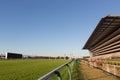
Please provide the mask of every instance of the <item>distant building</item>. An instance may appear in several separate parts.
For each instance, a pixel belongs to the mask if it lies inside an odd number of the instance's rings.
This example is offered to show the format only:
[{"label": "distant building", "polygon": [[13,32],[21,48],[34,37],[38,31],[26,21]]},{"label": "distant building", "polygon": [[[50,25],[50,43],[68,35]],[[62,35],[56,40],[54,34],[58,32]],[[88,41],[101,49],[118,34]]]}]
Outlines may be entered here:
[{"label": "distant building", "polygon": [[7,52],[6,55],[6,57],[4,58],[9,59],[22,59],[23,55],[18,53],[13,53]]},{"label": "distant building", "polygon": [[5,57],[5,55],[4,54],[0,54],[0,59],[4,59]]},{"label": "distant building", "polygon": [[103,59],[110,58],[114,56],[120,56],[120,16],[114,15],[110,15],[103,17],[99,23],[98,24],[94,31],[88,40],[83,48],[84,49],[88,49],[90,52],[90,57],[93,59],[100,59],[98,58]]}]

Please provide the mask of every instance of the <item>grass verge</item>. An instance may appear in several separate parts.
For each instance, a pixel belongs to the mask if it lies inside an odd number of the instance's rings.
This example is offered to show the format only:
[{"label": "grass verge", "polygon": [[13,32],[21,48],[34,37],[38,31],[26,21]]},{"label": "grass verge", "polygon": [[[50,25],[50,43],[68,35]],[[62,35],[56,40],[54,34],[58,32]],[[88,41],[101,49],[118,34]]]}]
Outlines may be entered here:
[{"label": "grass verge", "polygon": [[0,60],[0,80],[35,80],[47,73],[51,71],[61,65],[67,62],[69,61],[67,60],[44,60],[46,59],[42,60],[40,59],[36,59],[32,60],[34,59],[30,59],[28,60]]}]

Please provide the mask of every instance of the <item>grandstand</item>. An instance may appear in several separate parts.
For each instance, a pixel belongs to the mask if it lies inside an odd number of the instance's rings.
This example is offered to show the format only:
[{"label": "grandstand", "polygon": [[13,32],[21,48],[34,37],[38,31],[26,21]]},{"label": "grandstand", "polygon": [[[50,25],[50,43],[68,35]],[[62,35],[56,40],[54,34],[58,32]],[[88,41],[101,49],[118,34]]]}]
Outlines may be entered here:
[{"label": "grandstand", "polygon": [[100,20],[100,21],[92,34],[88,40],[83,48],[84,49],[88,49],[90,52],[91,59],[99,59],[103,58],[101,59],[105,58],[103,59],[114,57],[112,56],[116,57],[114,56],[120,56],[120,15],[109,15],[104,17]]},{"label": "grandstand", "polygon": [[[120,15],[109,15],[104,17],[100,20],[100,21],[95,29],[88,40],[83,48],[84,49],[88,49],[90,53],[90,58],[88,60],[84,59],[83,64],[90,65],[88,66],[94,67],[98,69],[102,70],[108,73],[118,77],[120,78],[120,63],[119,65],[120,61]],[[120,80],[119,78],[118,80]]]}]

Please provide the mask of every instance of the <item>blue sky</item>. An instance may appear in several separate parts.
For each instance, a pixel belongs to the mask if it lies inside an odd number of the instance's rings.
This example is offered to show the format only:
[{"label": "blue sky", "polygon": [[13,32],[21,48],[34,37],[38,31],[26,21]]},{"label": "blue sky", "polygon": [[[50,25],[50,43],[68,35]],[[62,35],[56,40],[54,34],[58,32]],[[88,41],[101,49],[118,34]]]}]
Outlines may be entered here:
[{"label": "blue sky", "polygon": [[66,0],[0,0],[0,53],[11,52],[15,52],[22,53],[26,55],[35,55],[56,56],[62,56],[65,54],[69,55],[70,54],[74,54],[74,56],[80,56],[89,55],[88,51],[82,50],[83,47],[91,34],[102,17],[107,15],[110,14],[120,14],[120,4],[119,6],[120,1],[116,0]]}]

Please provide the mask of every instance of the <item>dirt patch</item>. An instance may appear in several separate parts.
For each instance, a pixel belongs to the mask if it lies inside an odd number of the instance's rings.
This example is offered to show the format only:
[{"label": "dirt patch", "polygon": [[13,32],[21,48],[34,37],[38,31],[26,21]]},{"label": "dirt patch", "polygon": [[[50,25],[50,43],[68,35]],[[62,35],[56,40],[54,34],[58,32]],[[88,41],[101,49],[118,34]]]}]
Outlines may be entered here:
[{"label": "dirt patch", "polygon": [[84,80],[120,80],[120,79],[116,78],[117,77],[110,75],[112,74],[108,74],[104,72],[101,70],[94,68],[92,68],[82,64],[83,65],[80,65],[81,72],[84,77]]}]

